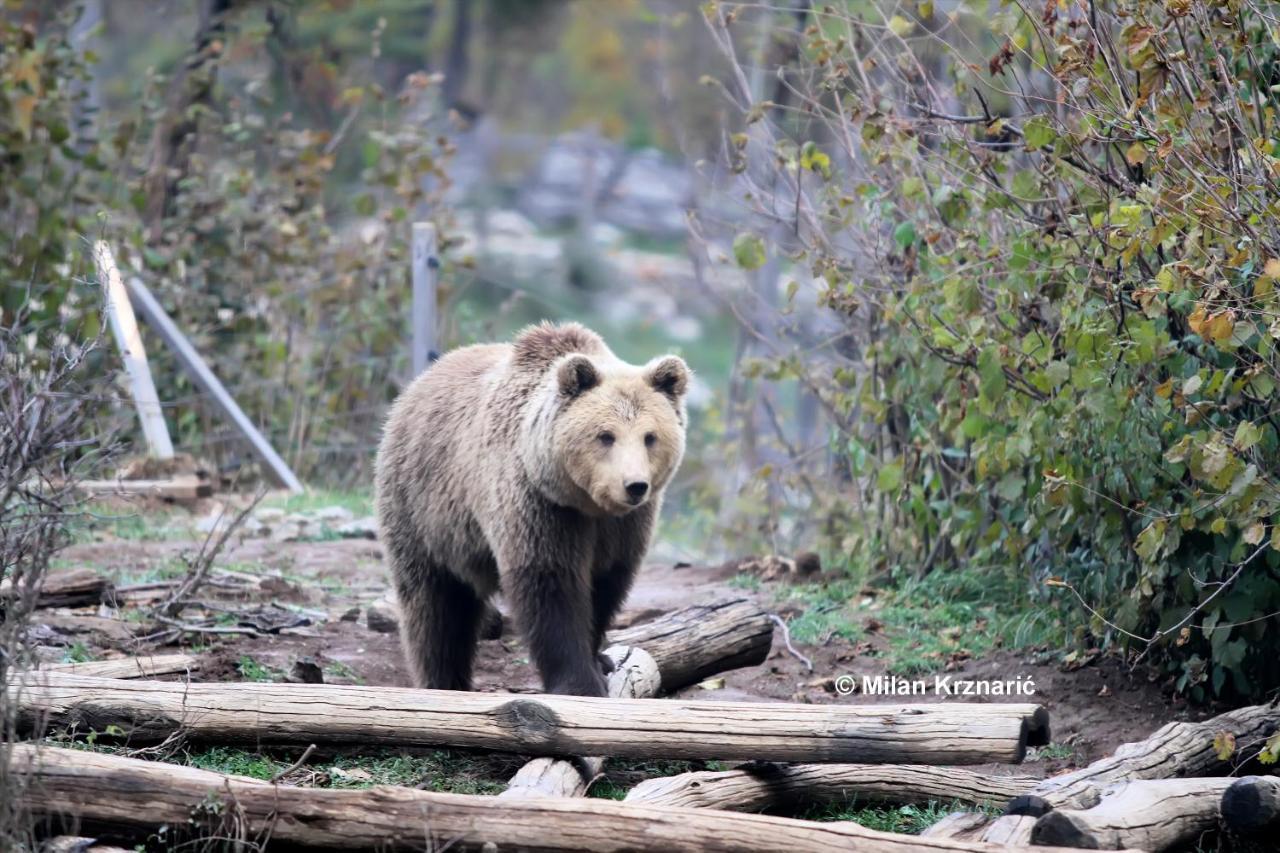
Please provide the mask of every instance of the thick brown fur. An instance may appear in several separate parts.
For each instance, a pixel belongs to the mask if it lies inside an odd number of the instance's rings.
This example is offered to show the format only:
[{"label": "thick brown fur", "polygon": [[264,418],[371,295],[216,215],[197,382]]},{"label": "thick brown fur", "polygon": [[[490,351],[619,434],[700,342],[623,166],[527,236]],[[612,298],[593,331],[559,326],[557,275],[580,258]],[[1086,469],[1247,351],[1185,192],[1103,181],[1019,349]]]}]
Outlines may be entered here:
[{"label": "thick brown fur", "polygon": [[543,324],[524,330],[513,343],[469,346],[449,353],[418,377],[393,404],[378,454],[376,481],[380,531],[401,605],[401,640],[417,686],[469,690],[478,632],[486,600],[501,587],[523,633],[547,692],[604,696],[605,680],[596,658],[606,629],[624,600],[648,548],[664,491],[684,452],[688,367],[672,355],[636,367],[618,360],[596,333],[576,324]]}]

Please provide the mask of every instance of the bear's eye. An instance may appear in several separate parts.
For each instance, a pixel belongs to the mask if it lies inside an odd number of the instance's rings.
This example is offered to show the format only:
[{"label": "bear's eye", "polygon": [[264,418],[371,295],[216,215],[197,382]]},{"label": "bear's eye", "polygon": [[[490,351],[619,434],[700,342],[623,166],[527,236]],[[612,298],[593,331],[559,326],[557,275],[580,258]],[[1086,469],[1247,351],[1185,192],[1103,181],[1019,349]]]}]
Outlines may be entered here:
[{"label": "bear's eye", "polygon": [[601,444],[607,447],[613,445],[615,441],[615,437],[613,433],[609,432],[603,432],[598,435],[598,439]]},{"label": "bear's eye", "polygon": [[647,433],[644,437],[644,442],[646,447],[651,448],[655,445],[657,439],[655,433]]}]

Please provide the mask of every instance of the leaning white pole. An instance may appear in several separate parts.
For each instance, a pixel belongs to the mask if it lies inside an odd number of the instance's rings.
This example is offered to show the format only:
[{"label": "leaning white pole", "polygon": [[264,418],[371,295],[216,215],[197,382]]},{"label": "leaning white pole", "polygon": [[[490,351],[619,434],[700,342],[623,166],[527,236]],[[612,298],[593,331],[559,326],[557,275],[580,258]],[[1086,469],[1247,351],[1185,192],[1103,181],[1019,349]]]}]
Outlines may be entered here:
[{"label": "leaning white pole", "polygon": [[429,366],[432,354],[437,351],[436,333],[437,291],[437,272],[439,265],[437,254],[437,238],[435,225],[425,222],[415,222],[412,227],[412,302],[411,313],[412,335],[412,370],[415,378]]},{"label": "leaning white pole", "polygon": [[248,442],[254,454],[263,464],[276,484],[296,493],[304,491],[303,485],[266,438],[256,427],[146,286],[138,278],[131,278],[128,284],[128,292],[137,303],[138,309],[173,352],[193,382],[210,397],[219,410],[229,419]]},{"label": "leaning white pole", "polygon": [[157,459],[165,460],[173,458],[174,452],[129,297],[125,289],[109,244],[101,240],[94,244],[94,259],[98,275],[104,290],[105,303],[110,325],[121,355],[150,456]]}]

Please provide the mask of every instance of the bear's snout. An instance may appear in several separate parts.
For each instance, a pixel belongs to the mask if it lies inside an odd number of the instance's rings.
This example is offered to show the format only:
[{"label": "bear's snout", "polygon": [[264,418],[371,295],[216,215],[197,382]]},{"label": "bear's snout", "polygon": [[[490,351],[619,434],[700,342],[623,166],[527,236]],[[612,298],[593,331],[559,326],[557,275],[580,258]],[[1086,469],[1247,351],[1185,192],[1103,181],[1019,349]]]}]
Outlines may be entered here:
[{"label": "bear's snout", "polygon": [[646,495],[649,489],[649,483],[644,480],[631,480],[624,485],[628,500],[633,505],[639,505]]}]

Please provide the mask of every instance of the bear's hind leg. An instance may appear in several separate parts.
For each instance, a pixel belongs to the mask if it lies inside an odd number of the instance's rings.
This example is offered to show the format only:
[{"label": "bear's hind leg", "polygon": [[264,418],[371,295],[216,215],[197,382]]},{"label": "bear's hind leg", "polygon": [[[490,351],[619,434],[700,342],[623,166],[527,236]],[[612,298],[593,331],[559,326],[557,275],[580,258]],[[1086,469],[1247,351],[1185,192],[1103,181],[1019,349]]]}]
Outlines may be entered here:
[{"label": "bear's hind leg", "polygon": [[479,631],[484,604],[471,587],[444,568],[421,560],[414,566],[414,570],[397,579],[397,591],[401,613],[400,636],[406,659],[416,686],[430,689],[470,690],[473,663],[479,637]]}]

